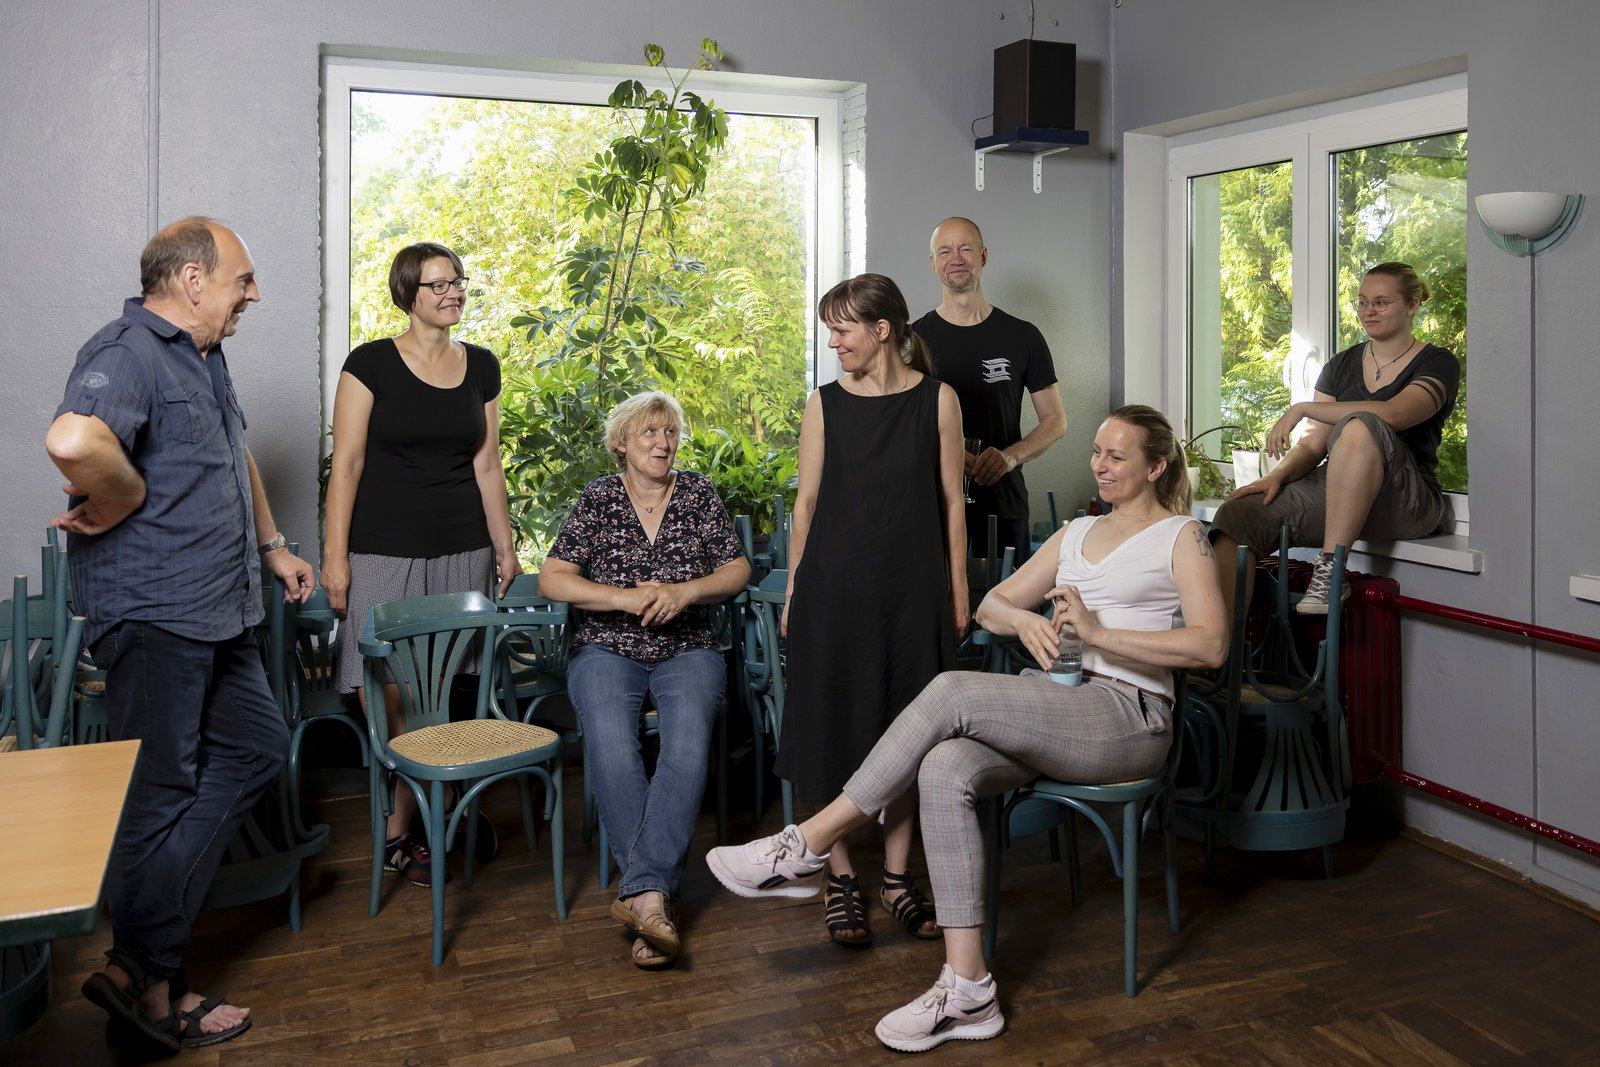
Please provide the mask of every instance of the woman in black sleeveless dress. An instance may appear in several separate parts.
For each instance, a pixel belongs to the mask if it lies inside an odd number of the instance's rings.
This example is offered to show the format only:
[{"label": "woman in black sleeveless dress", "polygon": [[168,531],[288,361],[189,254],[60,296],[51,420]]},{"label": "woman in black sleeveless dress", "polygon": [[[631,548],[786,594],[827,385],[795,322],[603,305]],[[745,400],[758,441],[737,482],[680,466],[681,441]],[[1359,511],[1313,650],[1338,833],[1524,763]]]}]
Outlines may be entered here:
[{"label": "woman in black sleeveless dress", "polygon": [[[788,639],[788,687],[776,769],[805,799],[823,803],[834,797],[898,713],[954,658],[955,642],[970,622],[966,584],[961,425],[955,393],[934,379],[926,350],[909,328],[905,300],[891,279],[867,273],[839,284],[818,303],[844,375],[811,395],[801,427],[799,493],[794,511],[785,628]],[[915,800],[907,797],[885,810],[885,874],[880,899],[910,933],[922,938],[940,937],[931,906],[908,879]],[[828,928],[837,944],[864,945],[871,941],[854,866],[842,841],[829,859]]]}]

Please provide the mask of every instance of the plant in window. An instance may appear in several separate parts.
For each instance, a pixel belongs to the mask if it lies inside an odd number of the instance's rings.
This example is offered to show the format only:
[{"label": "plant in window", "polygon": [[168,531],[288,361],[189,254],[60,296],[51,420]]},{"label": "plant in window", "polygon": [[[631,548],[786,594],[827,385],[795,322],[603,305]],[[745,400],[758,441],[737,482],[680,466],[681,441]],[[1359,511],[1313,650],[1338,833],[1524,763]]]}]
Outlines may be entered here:
[{"label": "plant in window", "polygon": [[[683,312],[685,281],[704,272],[704,265],[675,251],[674,236],[685,207],[704,192],[712,158],[724,145],[728,130],[726,112],[683,87],[694,69],[711,70],[724,54],[716,41],[707,38],[693,67],[669,78],[667,88],[650,89],[630,78],[615,86],[608,103],[628,119],[629,130],[584,165],[568,192],[559,267],[564,284],[564,302],[542,305],[512,319],[530,342],[555,343],[554,355],[508,373],[502,398],[502,451],[505,455],[514,527],[540,551],[549,544],[583,485],[615,468],[601,444],[604,418],[619,401],[646,388],[672,387],[678,361],[692,352],[687,336],[673,329],[672,317]],[[661,47],[649,43],[643,50],[648,66],[662,67],[666,59]]]},{"label": "plant in window", "polygon": [[782,494],[786,512],[792,510],[798,486],[797,454],[794,449],[770,447],[742,434],[736,436],[723,429],[712,429],[695,432],[683,443],[680,465],[706,475],[713,483],[731,515],[750,515],[754,533],[759,536],[773,533],[776,519],[774,501]]}]

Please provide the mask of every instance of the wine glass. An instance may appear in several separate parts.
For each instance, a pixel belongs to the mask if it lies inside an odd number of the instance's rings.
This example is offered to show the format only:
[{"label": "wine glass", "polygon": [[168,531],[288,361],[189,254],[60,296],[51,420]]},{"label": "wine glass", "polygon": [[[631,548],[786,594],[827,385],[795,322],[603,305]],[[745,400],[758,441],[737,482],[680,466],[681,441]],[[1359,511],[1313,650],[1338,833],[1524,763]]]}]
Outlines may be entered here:
[{"label": "wine glass", "polygon": [[[964,450],[974,458],[983,451],[983,443],[979,438],[963,438]],[[963,488],[964,502],[968,504],[976,503],[971,494],[971,474],[964,474],[963,481]]]}]

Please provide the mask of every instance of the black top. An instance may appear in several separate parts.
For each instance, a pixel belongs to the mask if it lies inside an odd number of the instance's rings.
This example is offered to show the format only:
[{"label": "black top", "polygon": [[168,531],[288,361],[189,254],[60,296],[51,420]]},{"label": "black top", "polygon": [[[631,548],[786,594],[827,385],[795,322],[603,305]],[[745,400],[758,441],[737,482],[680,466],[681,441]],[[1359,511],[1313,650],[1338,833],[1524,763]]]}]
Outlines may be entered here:
[{"label": "black top", "polygon": [[[548,555],[576,565],[589,581],[621,588],[635,588],[640,581],[680,583],[702,578],[744,553],[724,505],[709,479],[697,473],[680,470],[654,542],[647,538],[619,474],[600,478],[586,485]],[[718,647],[718,636],[711,624],[709,605],[694,605],[669,623],[645,628],[637,617],[624,612],[579,612],[572,646],[592,644],[652,666],[690,649]]]},{"label": "black top", "polygon": [[885,396],[856,396],[834,381],[819,388],[825,450],[816,499],[790,601],[785,704],[776,773],[792,782],[803,798],[824,803],[836,795],[895,717],[954,659],[955,644],[939,478],[938,382],[926,376],[909,390]]},{"label": "black top", "polygon": [[[1021,439],[1021,405],[1024,392],[1033,393],[1055,385],[1057,379],[1051,354],[1039,329],[994,307],[985,320],[973,326],[956,326],[931,310],[912,326],[929,347],[936,378],[950,385],[957,395],[962,416],[964,438],[978,438],[985,447],[1006,448]],[[969,493],[974,502],[968,512],[986,516],[992,514],[1005,521],[1029,518],[1028,495],[1020,466],[987,487],[972,484]]]},{"label": "black top", "polygon": [[220,345],[201,357],[188,332],[144,308],[142,298],[129,298],[120,317],[97,332],[79,352],[56,417],[69,412],[100,419],[116,435],[146,486],[146,501],[122,522],[100,535],[68,535],[74,605],[87,616],[83,642],[89,646],[114,625],[127,619],[152,623],[181,637],[199,641],[226,641],[259,622],[263,613],[251,494],[244,440],[245,421]]},{"label": "black top", "polygon": [[353,552],[418,559],[432,558],[488,547],[491,543],[483,504],[472,461],[486,433],[485,405],[499,395],[501,384],[499,363],[487,349],[467,344],[466,374],[460,386],[444,390],[423,382],[407,367],[392,338],[362,344],[351,352],[343,368],[373,393],[373,404],[367,432],[365,461],[354,504],[347,548]]},{"label": "black top", "polygon": [[1337,354],[1320,373],[1316,386],[1317,391],[1331,395],[1339,402],[1387,401],[1418,380],[1440,404],[1433,416],[1396,434],[1413,454],[1421,471],[1437,491],[1437,453],[1444,425],[1452,410],[1458,393],[1460,370],[1456,357],[1448,350],[1429,344],[1390,382],[1371,392],[1364,362],[1365,341]]}]

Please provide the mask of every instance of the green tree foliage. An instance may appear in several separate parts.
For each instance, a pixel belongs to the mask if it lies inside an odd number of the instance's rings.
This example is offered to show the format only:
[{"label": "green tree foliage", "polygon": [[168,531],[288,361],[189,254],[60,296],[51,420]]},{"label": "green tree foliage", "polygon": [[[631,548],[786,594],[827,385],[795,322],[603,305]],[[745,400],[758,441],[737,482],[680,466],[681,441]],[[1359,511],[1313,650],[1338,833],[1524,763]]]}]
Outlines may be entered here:
[{"label": "green tree foliage", "polygon": [[1292,247],[1293,209],[1291,164],[1285,163],[1242,169],[1220,175],[1221,395],[1222,421],[1244,428],[1243,437],[1265,438],[1266,432],[1292,401],[1282,373],[1292,338]]},{"label": "green tree foliage", "polygon": [[[385,295],[388,265],[398,247],[419,240],[442,240],[466,258],[474,283],[460,335],[497,351],[504,371],[501,441],[515,526],[525,557],[540,559],[584,483],[616,467],[601,445],[604,416],[621,400],[647,388],[666,388],[681,401],[693,427],[724,432],[741,456],[747,439],[757,456],[794,448],[803,407],[807,365],[807,154],[814,151],[814,133],[807,119],[730,115],[684,87],[691,71],[680,71],[658,89],[630,79],[616,86],[606,107],[430,97],[413,129],[383,118],[391,101],[359,99],[351,127],[371,163],[355,169],[352,203],[352,337],[363,339],[397,333],[406,322]],[[717,42],[706,40],[694,68],[709,70],[721,56]],[[657,46],[646,46],[646,62],[659,68],[666,58]],[[386,155],[373,153],[373,144],[397,145]],[[707,452],[688,447],[685,464]]]}]

